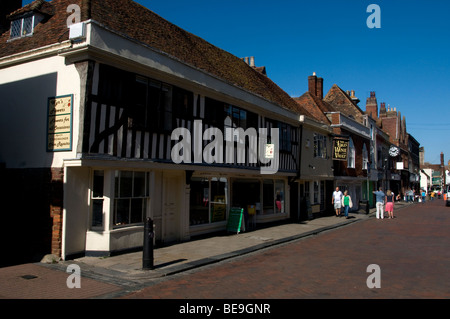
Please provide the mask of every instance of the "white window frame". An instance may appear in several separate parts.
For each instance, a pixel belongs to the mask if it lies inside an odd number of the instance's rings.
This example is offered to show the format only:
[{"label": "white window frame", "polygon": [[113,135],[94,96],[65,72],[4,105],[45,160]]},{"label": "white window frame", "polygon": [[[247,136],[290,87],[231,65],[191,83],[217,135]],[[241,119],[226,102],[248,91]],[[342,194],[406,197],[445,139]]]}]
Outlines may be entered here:
[{"label": "white window frame", "polygon": [[[105,170],[97,169],[91,171],[91,176],[90,180],[91,184],[90,189],[90,210],[91,214],[90,219],[90,223],[89,225],[91,230],[104,230],[105,224],[105,215],[104,217],[105,201],[106,198],[105,193]],[[101,201],[102,205],[102,210],[101,225],[93,225],[94,219],[94,202],[96,201]],[[97,172],[101,173],[102,177],[103,187],[102,185],[103,190],[102,194],[97,196],[96,196],[94,191],[95,179],[95,173]]]},{"label": "white window frame", "polygon": [[327,137],[318,133],[314,133],[314,148],[313,150],[315,159],[316,158],[322,158],[326,159],[327,157]]},{"label": "white window frame", "polygon": [[369,162],[368,157],[368,152],[366,144],[364,142],[363,146],[362,155],[362,169],[367,171]]},{"label": "white window frame", "polygon": [[350,136],[349,140],[348,153],[347,167],[350,168],[355,168],[355,159],[356,155],[355,148],[352,138]]},{"label": "white window frame", "polygon": [[[15,39],[33,35],[35,23],[35,15],[30,15],[32,16],[27,16],[11,21],[10,36],[11,39]],[[24,24],[26,19],[29,19],[27,18],[31,18],[31,30],[29,33],[25,33],[24,35]],[[20,34],[18,35],[13,35],[13,23],[20,20]]]},{"label": "white window frame", "polygon": [[[150,206],[150,172],[145,171],[121,170],[117,170],[113,172],[114,176],[114,184],[112,212],[112,217],[113,229],[143,224],[143,223],[148,215],[148,211]],[[143,206],[142,216],[142,220],[137,222],[131,222],[131,207],[133,199],[138,199],[142,200]],[[131,195],[127,196],[121,196],[120,187],[120,180],[122,177],[122,173],[132,173],[131,191]],[[129,200],[128,215],[128,223],[118,223],[118,213],[117,211],[118,207],[117,200]],[[144,195],[135,195],[134,190],[135,173],[144,173],[145,178]],[[116,178],[119,178],[117,185],[116,184]],[[117,190],[116,186],[119,187]]]}]

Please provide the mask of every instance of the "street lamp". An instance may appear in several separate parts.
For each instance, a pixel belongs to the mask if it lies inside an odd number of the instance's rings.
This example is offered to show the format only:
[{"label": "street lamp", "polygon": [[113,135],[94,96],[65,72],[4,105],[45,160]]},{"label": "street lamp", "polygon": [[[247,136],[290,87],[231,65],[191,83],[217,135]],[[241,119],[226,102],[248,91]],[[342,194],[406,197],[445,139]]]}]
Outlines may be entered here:
[{"label": "street lamp", "polygon": [[386,191],[388,187],[387,186],[387,171],[388,167],[387,166],[388,160],[385,156],[384,161],[384,175],[385,179],[384,186],[384,190]]}]

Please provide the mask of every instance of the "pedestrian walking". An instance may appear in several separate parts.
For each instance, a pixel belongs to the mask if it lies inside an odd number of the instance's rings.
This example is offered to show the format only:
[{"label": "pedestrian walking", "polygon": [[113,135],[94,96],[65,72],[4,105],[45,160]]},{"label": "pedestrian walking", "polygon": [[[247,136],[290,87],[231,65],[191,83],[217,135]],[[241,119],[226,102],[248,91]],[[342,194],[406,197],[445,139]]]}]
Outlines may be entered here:
[{"label": "pedestrian walking", "polygon": [[380,187],[378,191],[373,191],[373,192],[376,196],[376,218],[379,219],[381,218],[382,220],[384,217],[384,204],[385,194],[382,190],[382,187]]},{"label": "pedestrian walking", "polygon": [[390,191],[392,190],[388,190],[386,193],[385,201],[386,203],[385,208],[388,213],[388,217],[389,219],[393,219],[394,217],[393,213],[394,205],[394,194]]},{"label": "pedestrian walking", "polygon": [[348,191],[346,190],[345,189],[343,199],[344,211],[344,215],[346,218],[347,219],[349,218],[348,214],[350,207],[351,209],[353,205],[352,202],[350,195],[348,195]]},{"label": "pedestrian walking", "polygon": [[336,190],[333,192],[332,197],[332,205],[334,205],[335,213],[336,213],[336,217],[340,217],[341,213],[342,201],[343,194],[342,193],[339,189],[339,187],[336,187]]}]

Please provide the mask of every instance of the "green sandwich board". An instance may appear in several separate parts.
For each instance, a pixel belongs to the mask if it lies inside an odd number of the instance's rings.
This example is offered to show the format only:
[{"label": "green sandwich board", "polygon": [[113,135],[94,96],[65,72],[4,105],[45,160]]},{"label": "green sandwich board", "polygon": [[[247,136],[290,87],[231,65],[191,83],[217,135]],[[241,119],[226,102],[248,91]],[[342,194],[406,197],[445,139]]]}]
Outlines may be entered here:
[{"label": "green sandwich board", "polygon": [[243,214],[243,208],[234,207],[230,209],[230,212],[228,218],[227,227],[227,231],[239,233],[240,232]]}]

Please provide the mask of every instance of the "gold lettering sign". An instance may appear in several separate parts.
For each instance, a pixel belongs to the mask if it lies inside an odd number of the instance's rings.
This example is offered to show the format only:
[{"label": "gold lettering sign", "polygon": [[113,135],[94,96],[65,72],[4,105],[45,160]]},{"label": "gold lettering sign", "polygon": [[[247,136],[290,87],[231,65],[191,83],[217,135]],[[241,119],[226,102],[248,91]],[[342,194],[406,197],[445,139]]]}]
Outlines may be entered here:
[{"label": "gold lettering sign", "polygon": [[70,151],[72,148],[72,105],[73,95],[68,95],[64,96],[54,97],[48,99],[48,114],[47,137],[47,151]]},{"label": "gold lettering sign", "polygon": [[346,139],[335,138],[333,141],[333,160],[340,160],[345,161],[347,160],[348,148],[349,141]]}]

